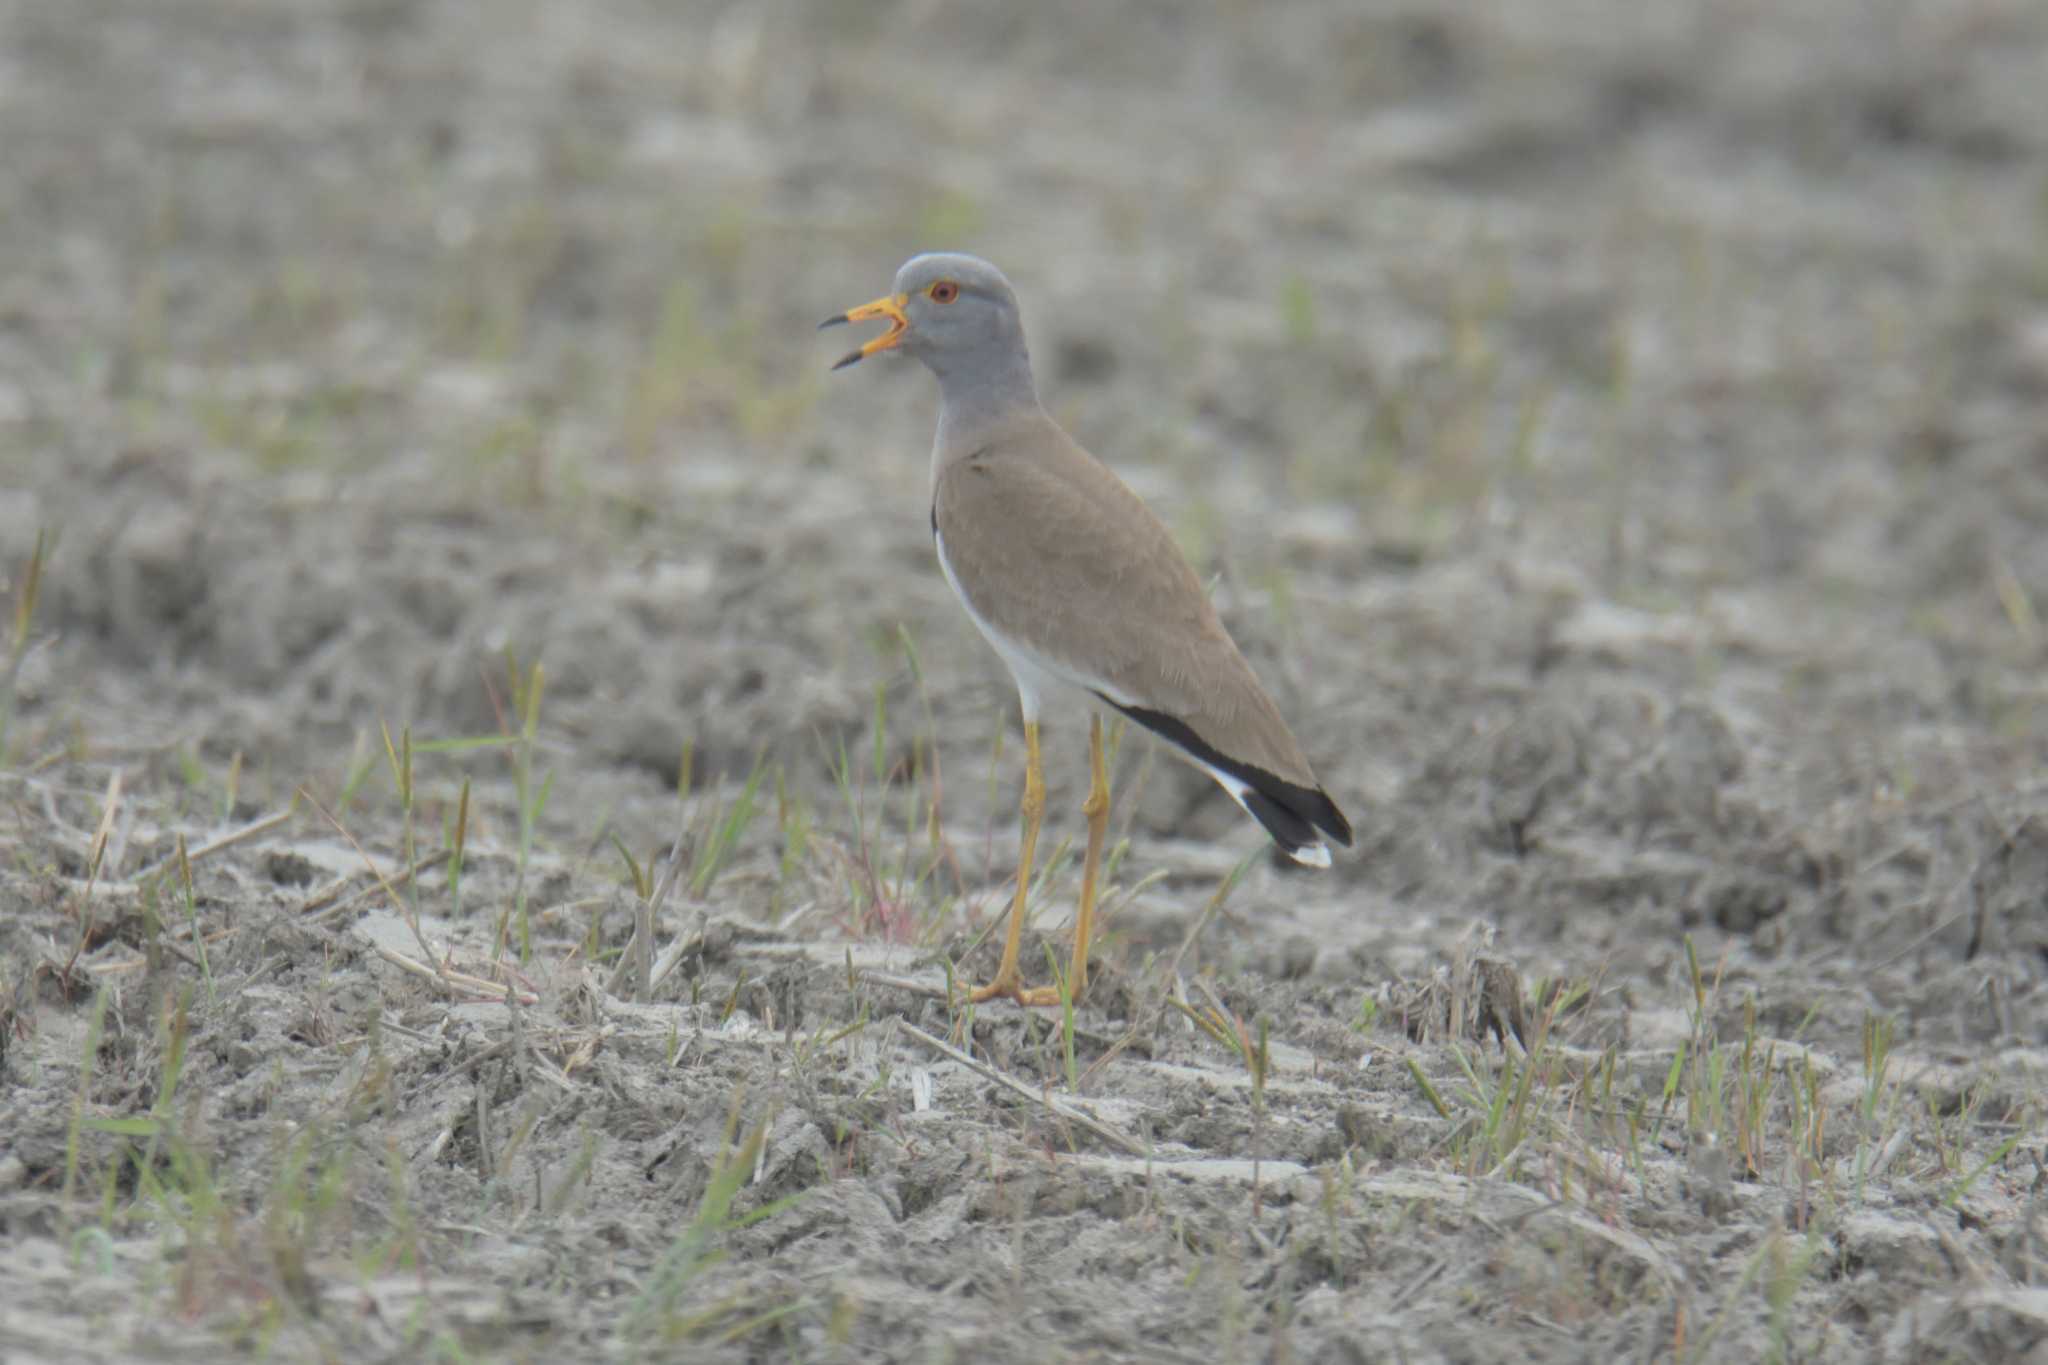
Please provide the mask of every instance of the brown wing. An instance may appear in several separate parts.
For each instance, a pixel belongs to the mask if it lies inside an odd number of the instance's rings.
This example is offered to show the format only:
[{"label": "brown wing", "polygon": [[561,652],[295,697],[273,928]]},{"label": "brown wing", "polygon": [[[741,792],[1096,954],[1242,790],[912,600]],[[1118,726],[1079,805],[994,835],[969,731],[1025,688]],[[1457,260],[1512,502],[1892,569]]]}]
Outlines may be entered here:
[{"label": "brown wing", "polygon": [[[1133,704],[1123,708],[1207,762],[1208,754],[1270,774],[1290,786],[1315,790],[1315,776],[1276,708],[1225,629],[1168,529],[1116,475],[1047,420],[943,466],[936,482],[933,516],[959,587],[983,619],[1078,673],[1100,679]],[[1162,726],[1136,714],[1141,709],[1170,724]]]}]

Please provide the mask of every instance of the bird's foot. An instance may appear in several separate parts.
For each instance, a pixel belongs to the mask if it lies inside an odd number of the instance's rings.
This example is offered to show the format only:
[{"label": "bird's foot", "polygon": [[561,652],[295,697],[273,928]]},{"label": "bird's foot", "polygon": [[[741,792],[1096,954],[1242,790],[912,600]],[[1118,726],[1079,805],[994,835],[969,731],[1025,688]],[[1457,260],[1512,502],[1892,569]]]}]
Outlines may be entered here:
[{"label": "bird's foot", "polygon": [[971,992],[968,999],[977,1005],[992,999],[1009,999],[1024,1007],[1037,1008],[1062,1006],[1067,998],[1058,985],[1025,988],[1018,973],[998,973],[996,980]]}]

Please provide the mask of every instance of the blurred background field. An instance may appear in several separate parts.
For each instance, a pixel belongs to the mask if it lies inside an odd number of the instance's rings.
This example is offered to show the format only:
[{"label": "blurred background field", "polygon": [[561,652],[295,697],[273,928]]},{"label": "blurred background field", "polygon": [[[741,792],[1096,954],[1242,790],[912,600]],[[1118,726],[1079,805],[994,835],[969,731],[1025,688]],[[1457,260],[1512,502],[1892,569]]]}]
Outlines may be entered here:
[{"label": "blurred background field", "polygon": [[[2048,10],[2029,2],[1008,5],[323,0],[0,4],[0,568],[13,614],[0,669],[0,1354],[19,1359],[576,1357],[1437,1360],[2019,1359],[2048,1339],[2038,1185],[2048,1053],[2048,669]],[[818,320],[881,293],[908,254],[943,247],[994,259],[1017,284],[1046,404],[1168,518],[1362,838],[1326,877],[1275,865],[1228,800],[1132,738],[1119,751],[1109,980],[1070,1020],[955,1011],[901,983],[983,974],[1014,851],[1015,703],[933,565],[925,520],[933,385],[907,363],[833,375]],[[946,1057],[906,1025],[1093,1113],[1174,1177]],[[680,822],[687,869],[633,978],[635,910]],[[1050,732],[1051,841],[1079,832],[1080,729]],[[1055,858],[1036,921],[1055,937],[1076,877]],[[1484,1027],[1509,978],[1527,998],[1508,1042]]]}]

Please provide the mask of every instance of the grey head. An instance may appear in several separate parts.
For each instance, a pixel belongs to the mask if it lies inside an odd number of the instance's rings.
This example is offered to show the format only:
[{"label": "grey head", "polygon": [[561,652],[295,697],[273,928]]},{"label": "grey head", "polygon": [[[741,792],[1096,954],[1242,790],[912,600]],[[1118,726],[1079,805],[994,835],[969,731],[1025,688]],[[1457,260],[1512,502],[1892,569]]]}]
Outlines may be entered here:
[{"label": "grey head", "polygon": [[983,259],[959,253],[925,253],[913,257],[898,270],[892,294],[827,320],[822,326],[877,319],[887,319],[892,327],[834,365],[839,369],[884,350],[899,350],[920,360],[938,377],[947,407],[1037,402],[1015,292],[1000,270]]}]

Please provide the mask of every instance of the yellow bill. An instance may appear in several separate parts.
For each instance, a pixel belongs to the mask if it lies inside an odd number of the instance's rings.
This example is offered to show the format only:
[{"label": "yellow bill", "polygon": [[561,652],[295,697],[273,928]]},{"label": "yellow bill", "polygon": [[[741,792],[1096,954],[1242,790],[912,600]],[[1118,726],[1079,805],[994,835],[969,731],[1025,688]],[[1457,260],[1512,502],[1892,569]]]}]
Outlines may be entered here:
[{"label": "yellow bill", "polygon": [[820,325],[820,329],[831,326],[877,319],[887,319],[891,324],[889,329],[844,357],[831,367],[835,370],[851,365],[864,358],[899,345],[908,325],[907,296],[899,294],[881,298],[828,319]]}]

